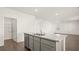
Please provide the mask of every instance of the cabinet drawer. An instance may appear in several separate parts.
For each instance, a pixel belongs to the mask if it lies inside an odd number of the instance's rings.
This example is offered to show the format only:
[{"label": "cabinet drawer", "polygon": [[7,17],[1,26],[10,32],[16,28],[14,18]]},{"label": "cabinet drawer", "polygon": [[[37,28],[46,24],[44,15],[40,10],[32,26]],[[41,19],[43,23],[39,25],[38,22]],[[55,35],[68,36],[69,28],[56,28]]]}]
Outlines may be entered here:
[{"label": "cabinet drawer", "polygon": [[56,47],[56,42],[50,41],[45,39],[41,39],[41,43],[43,43],[47,45]]},{"label": "cabinet drawer", "polygon": [[47,45],[43,44],[41,44],[41,51],[56,51],[56,47],[51,47]]}]

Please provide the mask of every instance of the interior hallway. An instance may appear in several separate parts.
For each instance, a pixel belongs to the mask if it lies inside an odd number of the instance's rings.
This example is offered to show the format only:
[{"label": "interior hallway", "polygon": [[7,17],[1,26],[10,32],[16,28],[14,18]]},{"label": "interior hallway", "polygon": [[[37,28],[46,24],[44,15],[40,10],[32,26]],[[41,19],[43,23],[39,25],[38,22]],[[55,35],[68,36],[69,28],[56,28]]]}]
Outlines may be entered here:
[{"label": "interior hallway", "polygon": [[18,43],[15,42],[11,39],[7,40],[4,41],[4,46],[0,47],[0,51],[28,51],[24,46],[24,42]]}]

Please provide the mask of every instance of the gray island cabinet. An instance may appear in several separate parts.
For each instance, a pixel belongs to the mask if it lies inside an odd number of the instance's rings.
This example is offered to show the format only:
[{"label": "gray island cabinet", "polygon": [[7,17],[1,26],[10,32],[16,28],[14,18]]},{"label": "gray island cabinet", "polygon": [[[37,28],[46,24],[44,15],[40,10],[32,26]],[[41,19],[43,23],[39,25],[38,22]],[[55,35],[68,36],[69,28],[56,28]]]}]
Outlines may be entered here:
[{"label": "gray island cabinet", "polygon": [[40,51],[40,38],[35,36],[34,37],[34,51]]},{"label": "gray island cabinet", "polygon": [[56,51],[56,41],[50,40],[51,39],[44,38],[37,36],[29,34],[24,33],[26,34],[24,34],[25,39],[25,43],[24,43],[26,48],[30,49],[32,51]]},{"label": "gray island cabinet", "polygon": [[41,39],[41,51],[55,51],[56,49],[56,42],[44,39]]},{"label": "gray island cabinet", "polygon": [[29,46],[29,35],[25,34],[24,35],[24,44],[27,49]]},{"label": "gray island cabinet", "polygon": [[33,45],[34,40],[32,39],[35,38],[31,35],[29,35],[29,46],[27,48],[31,49],[29,50],[34,50]]}]

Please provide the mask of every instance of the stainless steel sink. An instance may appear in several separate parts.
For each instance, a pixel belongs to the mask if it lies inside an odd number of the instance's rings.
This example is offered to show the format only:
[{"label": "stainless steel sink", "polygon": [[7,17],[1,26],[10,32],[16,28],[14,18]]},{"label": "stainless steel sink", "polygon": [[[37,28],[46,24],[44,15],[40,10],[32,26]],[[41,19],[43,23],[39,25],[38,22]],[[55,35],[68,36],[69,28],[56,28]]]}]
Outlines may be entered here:
[{"label": "stainless steel sink", "polygon": [[36,34],[33,35],[41,36],[45,36],[45,34],[34,33]]}]

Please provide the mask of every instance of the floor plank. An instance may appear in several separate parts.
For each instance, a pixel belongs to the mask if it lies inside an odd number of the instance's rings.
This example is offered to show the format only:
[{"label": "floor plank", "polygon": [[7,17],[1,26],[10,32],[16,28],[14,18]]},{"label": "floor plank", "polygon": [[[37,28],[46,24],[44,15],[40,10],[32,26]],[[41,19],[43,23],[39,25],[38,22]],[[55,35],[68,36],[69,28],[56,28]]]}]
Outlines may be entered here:
[{"label": "floor plank", "polygon": [[9,40],[5,40],[4,42],[4,46],[0,47],[0,51],[27,51],[29,50],[24,47],[24,42],[17,43],[11,39]]}]

